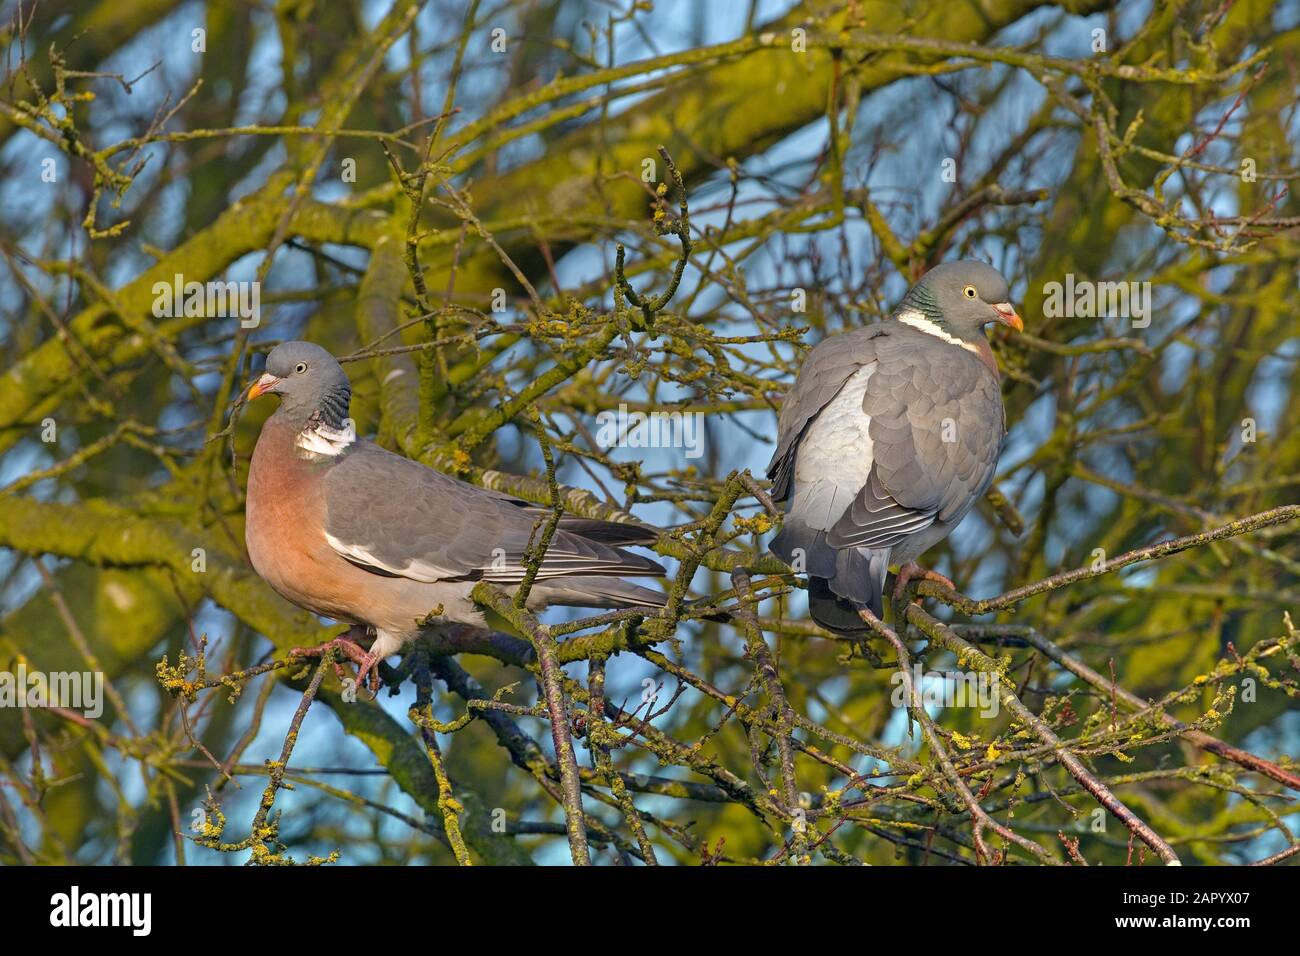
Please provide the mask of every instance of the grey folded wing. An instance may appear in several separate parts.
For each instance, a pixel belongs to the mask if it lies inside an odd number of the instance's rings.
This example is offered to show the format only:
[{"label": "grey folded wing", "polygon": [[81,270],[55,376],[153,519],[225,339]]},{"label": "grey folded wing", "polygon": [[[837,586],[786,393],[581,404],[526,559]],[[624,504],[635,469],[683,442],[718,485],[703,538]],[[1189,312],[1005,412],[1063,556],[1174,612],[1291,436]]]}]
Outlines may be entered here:
[{"label": "grey folded wing", "polygon": [[767,469],[767,476],[772,482],[772,498],[776,501],[786,500],[792,493],[794,470],[799,444],[808,426],[858,370],[876,360],[877,342],[889,334],[884,326],[876,325],[824,339],[813,348],[805,359],[793,385],[784,398],[778,421],[777,445]]},{"label": "grey folded wing", "polygon": [[879,366],[868,382],[862,406],[870,418],[873,464],[865,485],[827,535],[827,544],[834,548],[889,549],[936,522],[958,522],[987,488],[992,479],[1004,434],[1004,414],[997,378],[975,358],[948,345],[909,342],[902,336],[878,342]]},{"label": "grey folded wing", "polygon": [[[343,558],[371,572],[427,582],[481,580],[507,584],[523,580],[530,548],[539,548],[547,511],[508,496],[478,488],[365,442],[329,470],[323,481],[326,541]],[[538,571],[538,580],[574,575],[650,576],[663,574],[664,568],[656,562],[605,543],[645,543],[654,536],[651,529],[631,524],[624,533],[616,523],[578,519],[557,528]]]},{"label": "grey folded wing", "polygon": [[[566,514],[561,517],[560,528],[572,532],[590,540],[619,545],[650,545],[656,542],[661,532],[658,528],[632,521],[593,519]],[[467,486],[481,494],[489,496],[520,509],[530,515],[532,519],[550,514],[551,508],[506,493],[478,486]]]}]

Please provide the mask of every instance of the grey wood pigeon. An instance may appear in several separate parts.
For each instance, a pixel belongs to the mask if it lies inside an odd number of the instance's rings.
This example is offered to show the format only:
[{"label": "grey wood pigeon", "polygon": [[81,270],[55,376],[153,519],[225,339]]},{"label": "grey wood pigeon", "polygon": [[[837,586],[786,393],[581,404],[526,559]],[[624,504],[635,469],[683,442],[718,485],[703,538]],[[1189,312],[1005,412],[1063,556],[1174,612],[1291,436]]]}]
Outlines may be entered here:
[{"label": "grey wood pigeon", "polygon": [[1023,322],[1010,303],[1006,280],[988,264],[965,260],[942,264],[925,273],[886,321],[823,339],[807,356],[780,411],[777,446],[768,470],[774,500],[788,502],[782,528],[769,546],[774,554],[809,576],[809,613],[822,627],[846,633],[865,629],[857,610],[863,606],[882,618],[885,581],[890,564],[901,564],[896,593],[915,575],[947,580],[913,565],[914,559],[945,537],[958,525],[991,484],[1006,431],[997,365],[982,328],[993,321],[1023,332]]},{"label": "grey wood pigeon", "polygon": [[[346,634],[319,647],[295,649],[298,654],[318,654],[334,646],[359,665],[359,683],[381,661],[430,627],[458,624],[488,627],[484,612],[469,596],[477,581],[493,582],[511,591],[525,578],[525,555],[550,509],[463,482],[358,438],[348,414],[352,388],[335,357],[315,344],[298,341],[280,344],[268,356],[265,373],[248,388],[249,400],[268,394],[280,395],[281,405],[264,423],[251,460],[246,503],[246,545],[255,571],[287,600],[316,614],[353,625]],[[555,603],[595,608],[662,607],[664,594],[623,580],[619,576],[662,576],[663,566],[620,546],[653,544],[658,532],[645,525],[563,516],[527,598],[531,609]],[[357,640],[373,631],[374,640],[367,654]]]}]

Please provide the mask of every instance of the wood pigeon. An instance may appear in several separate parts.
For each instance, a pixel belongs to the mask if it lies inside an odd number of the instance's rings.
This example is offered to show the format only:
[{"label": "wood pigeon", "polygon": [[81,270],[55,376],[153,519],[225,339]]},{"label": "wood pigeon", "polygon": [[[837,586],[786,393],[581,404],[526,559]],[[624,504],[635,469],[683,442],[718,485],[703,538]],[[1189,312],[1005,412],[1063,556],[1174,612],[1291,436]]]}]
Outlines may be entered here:
[{"label": "wood pigeon", "polygon": [[[525,577],[525,557],[550,509],[466,483],[358,438],[348,414],[351,390],[347,376],[331,354],[315,344],[298,341],[279,344],[268,356],[265,373],[248,388],[248,399],[275,393],[282,403],[263,425],[249,468],[245,541],[255,571],[283,597],[315,614],[354,625],[344,636],[315,648],[294,649],[296,653],[317,655],[334,646],[359,665],[359,683],[376,665],[429,627],[458,624],[488,627],[483,610],[470,599],[470,591],[480,579],[513,590]],[[620,546],[653,544],[658,532],[645,525],[564,516],[554,534],[527,600],[531,609],[557,603],[596,608],[662,607],[664,594],[621,580],[619,576],[662,576],[663,566]],[[373,631],[374,640],[367,654],[356,640]]]},{"label": "wood pigeon", "polygon": [[900,594],[911,576],[942,577],[913,565],[914,559],[947,536],[961,521],[991,484],[1006,429],[997,367],[982,327],[994,321],[1023,332],[1023,322],[1010,303],[1006,280],[988,264],[965,260],[941,264],[923,275],[886,321],[823,339],[807,356],[780,411],[777,446],[768,470],[774,500],[788,502],[782,529],[768,547],[775,555],[809,576],[809,614],[823,627],[842,632],[862,632],[861,606],[882,618],[886,574],[891,563],[902,564],[894,594]]}]

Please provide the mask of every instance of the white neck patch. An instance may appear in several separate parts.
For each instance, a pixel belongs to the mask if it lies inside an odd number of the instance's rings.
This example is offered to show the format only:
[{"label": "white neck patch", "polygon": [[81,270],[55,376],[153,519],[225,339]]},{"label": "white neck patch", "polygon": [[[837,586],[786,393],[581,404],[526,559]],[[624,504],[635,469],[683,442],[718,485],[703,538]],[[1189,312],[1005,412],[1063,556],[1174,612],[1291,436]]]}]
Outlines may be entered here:
[{"label": "white neck patch", "polygon": [[323,423],[308,428],[299,433],[295,440],[296,447],[312,455],[332,457],[339,455],[349,446],[356,442],[355,423],[350,419],[345,419],[343,429],[335,429]]},{"label": "white neck patch", "polygon": [[979,354],[977,346],[949,334],[938,325],[927,318],[917,310],[905,310],[896,316],[897,320],[921,331],[964,349],[975,354]]}]

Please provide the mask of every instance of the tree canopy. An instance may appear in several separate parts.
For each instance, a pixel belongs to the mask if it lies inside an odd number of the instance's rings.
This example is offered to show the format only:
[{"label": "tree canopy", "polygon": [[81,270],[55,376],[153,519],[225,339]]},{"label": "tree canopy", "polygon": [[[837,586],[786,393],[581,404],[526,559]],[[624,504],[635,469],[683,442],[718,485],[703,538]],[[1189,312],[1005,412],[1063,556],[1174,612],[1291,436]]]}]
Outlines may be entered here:
[{"label": "tree canopy", "polygon": [[[1300,650],[1296,629],[1300,455],[1297,329],[1300,3],[1257,0],[714,3],[568,0],[297,0],[275,3],[9,3],[0,123],[0,671],[102,676],[103,715],[72,707],[0,706],[0,859],[7,863],[747,863],[1007,865],[1295,862]],[[355,429],[408,458],[544,506],[550,520],[559,514],[648,522],[663,530],[651,550],[668,568],[664,612],[531,613],[487,583],[474,596],[504,618],[499,633],[452,628],[411,648],[375,700],[331,666],[288,655],[340,630],[279,598],[250,567],[242,539],[247,462],[268,409],[239,399],[274,344],[301,337],[339,355],[352,382]],[[928,267],[978,257],[1006,275],[1026,330],[993,332],[1009,432],[993,488],[955,534],[921,559],[957,583],[919,582],[863,640],[821,630],[806,615],[806,578],[765,550],[780,520],[763,476],[782,399],[808,349],[825,336],[881,320]]]}]

